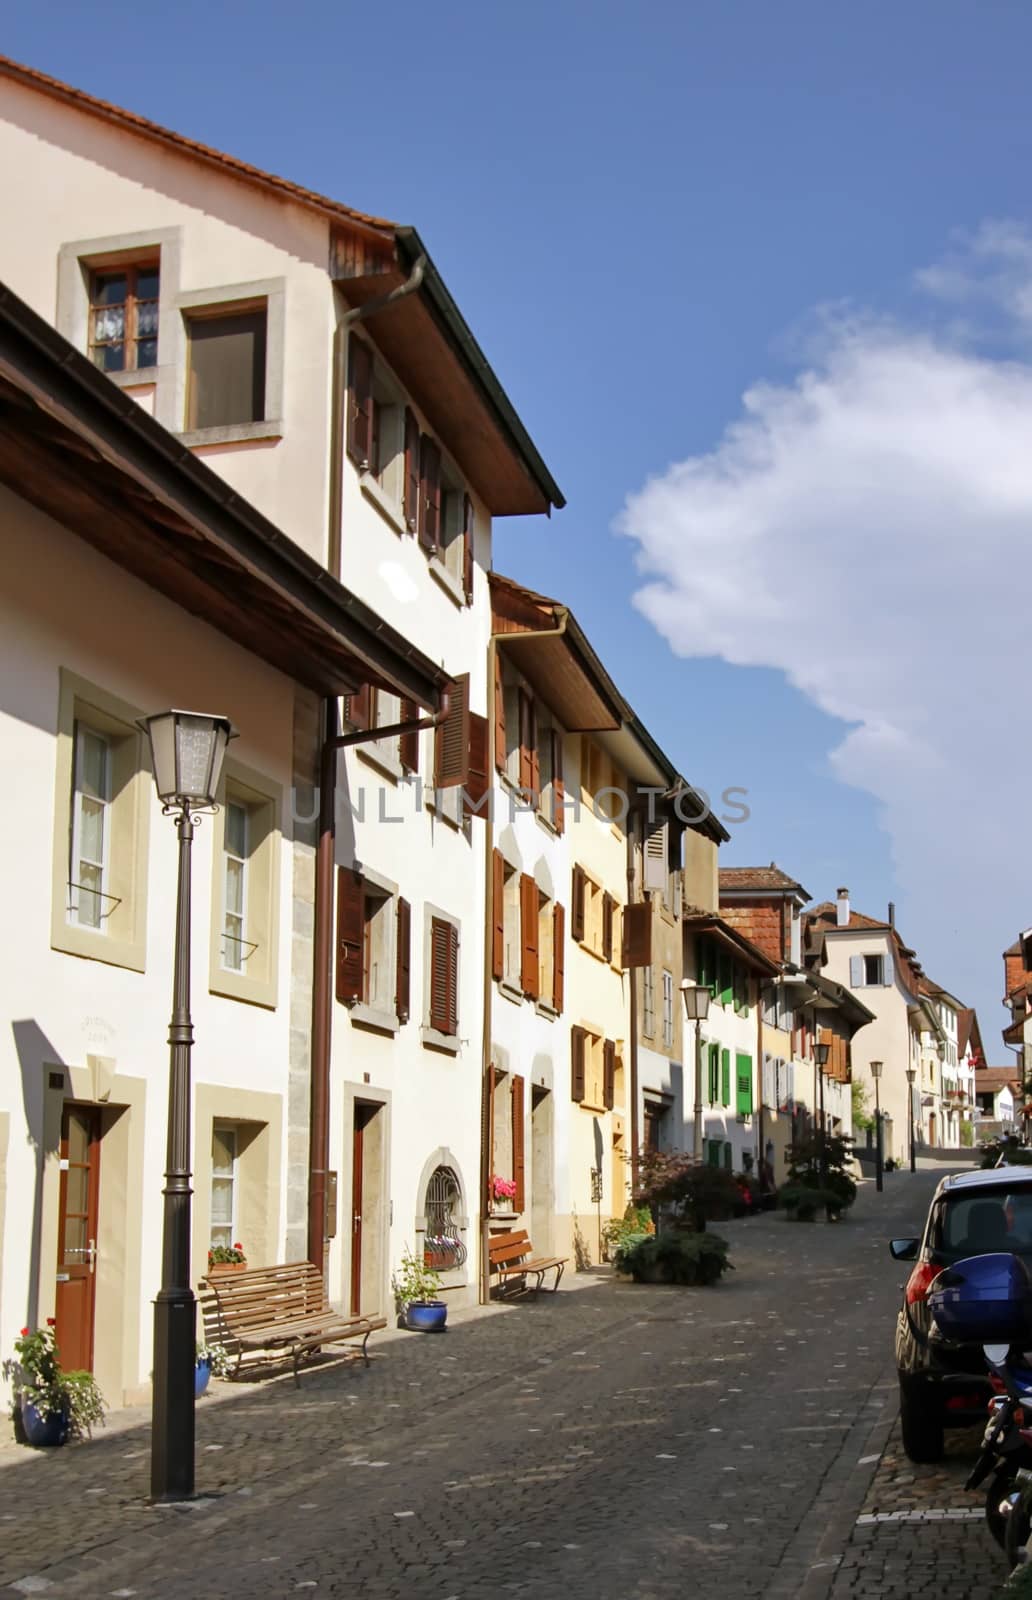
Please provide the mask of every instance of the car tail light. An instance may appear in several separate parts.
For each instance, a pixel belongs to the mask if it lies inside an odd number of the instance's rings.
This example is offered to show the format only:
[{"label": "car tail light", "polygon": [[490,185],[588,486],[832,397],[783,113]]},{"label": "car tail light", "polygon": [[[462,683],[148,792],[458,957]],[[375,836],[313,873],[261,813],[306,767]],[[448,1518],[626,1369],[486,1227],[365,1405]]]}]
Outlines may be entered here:
[{"label": "car tail light", "polygon": [[934,1281],[943,1270],[942,1266],[929,1262],[919,1262],[914,1268],[906,1285],[905,1292],[906,1304],[911,1305],[924,1301]]}]

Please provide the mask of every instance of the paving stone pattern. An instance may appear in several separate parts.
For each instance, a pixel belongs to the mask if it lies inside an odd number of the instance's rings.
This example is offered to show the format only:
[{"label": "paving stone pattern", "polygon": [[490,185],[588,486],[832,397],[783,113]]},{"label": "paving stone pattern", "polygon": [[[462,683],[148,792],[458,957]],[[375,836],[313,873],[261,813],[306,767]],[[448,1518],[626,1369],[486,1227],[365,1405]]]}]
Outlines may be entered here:
[{"label": "paving stone pattern", "polygon": [[950,1588],[915,1525],[856,1524],[860,1516],[908,1507],[912,1486],[892,1451],[874,1475],[896,1406],[890,1343],[901,1269],[889,1260],[884,1239],[920,1222],[937,1175],[899,1175],[879,1198],[865,1185],[853,1217],[839,1225],[794,1225],[777,1216],[726,1225],[738,1270],[713,1290],[678,1290],[602,1281],[455,1325],[444,1336],[410,1335],[371,1343],[373,1367],[332,1365],[306,1372],[300,1392],[281,1382],[244,1387],[228,1401],[198,1406],[198,1500],[188,1507],[152,1508],[145,1503],[150,1432],[143,1424],[56,1452],[0,1451],[0,1584],[19,1594],[183,1600],[316,1594],[366,1600],[466,1600],[515,1593],[539,1600],[681,1600],[686,1591],[777,1600],[932,1593],[923,1575],[934,1573],[938,1600],[987,1595],[973,1583],[990,1568],[976,1523],[935,1530],[950,1545]]}]

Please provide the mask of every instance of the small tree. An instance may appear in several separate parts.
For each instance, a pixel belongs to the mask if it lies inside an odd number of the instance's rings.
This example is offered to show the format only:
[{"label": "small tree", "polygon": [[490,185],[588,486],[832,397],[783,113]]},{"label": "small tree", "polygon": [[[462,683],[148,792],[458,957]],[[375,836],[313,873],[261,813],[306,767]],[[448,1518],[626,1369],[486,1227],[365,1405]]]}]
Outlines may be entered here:
[{"label": "small tree", "polygon": [[725,1169],[698,1162],[688,1152],[664,1152],[645,1149],[640,1152],[637,1188],[634,1201],[648,1206],[658,1230],[660,1208],[669,1207],[676,1217],[689,1221],[693,1231],[705,1232],[707,1218],[717,1211],[732,1209],[739,1198],[738,1186],[733,1175]]},{"label": "small tree", "polygon": [[789,1174],[787,1189],[802,1188],[818,1192],[829,1212],[846,1210],[856,1197],[856,1183],[849,1174],[852,1140],[846,1137],[816,1130],[793,1142],[788,1152]]}]

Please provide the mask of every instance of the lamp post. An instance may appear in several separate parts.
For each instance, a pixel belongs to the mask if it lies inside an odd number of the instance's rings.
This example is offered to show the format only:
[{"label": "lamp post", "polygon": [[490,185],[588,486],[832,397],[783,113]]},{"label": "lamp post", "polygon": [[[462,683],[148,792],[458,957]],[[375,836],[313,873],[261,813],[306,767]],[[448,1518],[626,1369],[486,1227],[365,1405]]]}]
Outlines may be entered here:
[{"label": "lamp post", "polygon": [[819,1080],[820,1149],[820,1163],[822,1187],[826,1186],[827,1165],[826,1125],[824,1101],[824,1072],[829,1056],[829,1045],[825,1043],[817,1043],[814,1048]]},{"label": "lamp post", "polygon": [[913,1065],[906,1069],[906,1077],[908,1082],[909,1110],[910,1167],[912,1173],[916,1171],[915,1124],[914,1111],[914,1097],[913,1092],[916,1075],[916,1070]]},{"label": "lamp post", "polygon": [[192,1497],[194,1487],[194,1372],[196,1356],[196,1303],[190,1284],[190,1133],[192,1024],[190,1010],[190,927],[191,851],[194,827],[201,812],[213,810],[226,747],[235,732],[226,718],[171,710],[143,719],[140,724],[149,737],[156,789],[165,815],[175,816],[179,843],[172,1014],[169,1029],[170,1063],[161,1283],[155,1302],[152,1413],[151,1496],[153,1501],[176,1501]]},{"label": "lamp post", "polygon": [[875,1151],[876,1159],[876,1188],[878,1192],[883,1192],[883,1163],[882,1128],[880,1106],[880,1079],[882,1071],[882,1061],[871,1061],[869,1066],[875,1089],[876,1104],[875,1113],[876,1147]]},{"label": "lamp post", "polygon": [[687,1019],[695,1023],[694,1047],[695,1051],[694,1114],[693,1123],[693,1158],[699,1164],[702,1160],[702,1121],[703,1099],[701,1022],[707,1018],[710,1000],[709,987],[684,979],[680,985]]}]

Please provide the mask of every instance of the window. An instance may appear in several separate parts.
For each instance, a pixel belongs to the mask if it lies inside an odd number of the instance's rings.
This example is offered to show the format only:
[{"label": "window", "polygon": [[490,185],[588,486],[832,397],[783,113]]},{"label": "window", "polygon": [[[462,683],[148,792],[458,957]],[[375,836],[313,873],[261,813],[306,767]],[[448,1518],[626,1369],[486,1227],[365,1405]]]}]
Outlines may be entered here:
[{"label": "window", "polygon": [[622,1090],[623,1068],[615,1042],[581,1026],[574,1026],[571,1031],[572,1100],[596,1109],[611,1110],[619,1103],[622,1107]]},{"label": "window", "polygon": [[505,938],[503,976],[515,988],[520,988],[521,977],[520,896],[520,875],[517,870],[504,863],[503,903]]},{"label": "window", "polygon": [[211,940],[209,984],[210,992],[274,1008],[278,994],[277,950],[281,835],[279,821],[281,794],[278,785],[230,758],[226,763],[215,821],[213,876],[211,890]]},{"label": "window", "polygon": [[863,981],[865,986],[878,986],[882,984],[882,958],[878,955],[866,955],[863,959]]},{"label": "window", "polygon": [[108,738],[80,722],[76,727],[76,743],[71,862],[69,872],[69,917],[81,926],[104,932],[110,908],[106,891],[110,841],[111,753]]},{"label": "window", "polygon": [[708,1104],[715,1107],[719,1102],[720,1084],[720,1046],[714,1043],[708,1046]]},{"label": "window", "polygon": [[52,948],[141,971],[145,966],[147,871],[150,817],[153,791],[142,734],[136,723],[141,712],[62,668],[58,703],[52,863],[50,940]]},{"label": "window", "polygon": [[243,971],[246,953],[246,942],[244,937],[248,847],[248,815],[246,807],[238,801],[228,801],[225,810],[224,852],[225,878],[222,962],[227,971]]},{"label": "window", "polygon": [[189,313],[186,317],[188,352],[187,412],[186,429],[190,431],[265,421],[267,313],[265,306]]},{"label": "window", "polygon": [[665,970],[662,973],[663,1034],[663,1044],[666,1049],[672,1049],[674,1041],[674,987],[673,974]]},{"label": "window", "polygon": [[336,998],[351,1009],[353,1023],[364,1023],[393,1031],[408,1018],[410,1002],[410,907],[392,884],[378,878],[367,869],[361,872],[349,867],[338,868]]},{"label": "window", "polygon": [[642,1031],[648,1037],[652,1037],[655,1031],[654,1010],[654,976],[652,966],[643,966],[643,1010]]},{"label": "window", "polygon": [[210,1221],[210,1247],[229,1246],[235,1242],[237,1221],[237,1131],[233,1127],[217,1123],[213,1125],[211,1158],[212,1162]]},{"label": "window", "polygon": [[424,938],[424,1004],[422,1038],[424,1044],[457,1053],[459,1046],[459,961],[460,931],[458,921],[445,912],[429,905],[425,907]]},{"label": "window", "polygon": [[157,363],[159,265],[153,262],[110,266],[92,271],[89,278],[89,352],[91,360],[105,372],[117,372],[153,368]]}]

